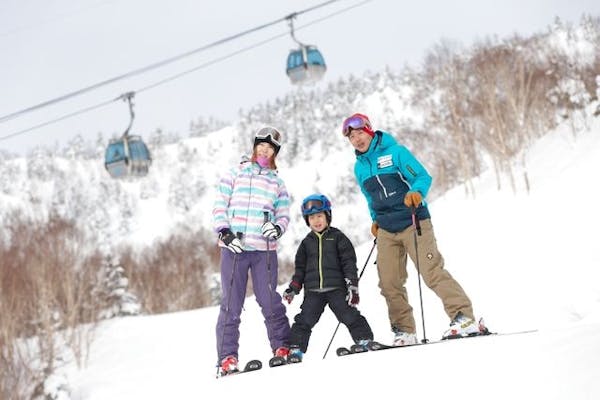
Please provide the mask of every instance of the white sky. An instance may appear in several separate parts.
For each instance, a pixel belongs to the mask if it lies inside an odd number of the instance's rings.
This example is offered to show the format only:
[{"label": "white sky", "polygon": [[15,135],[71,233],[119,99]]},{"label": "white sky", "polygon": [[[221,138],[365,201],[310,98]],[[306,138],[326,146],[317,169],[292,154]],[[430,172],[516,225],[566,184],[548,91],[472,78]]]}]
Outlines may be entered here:
[{"label": "white sky", "polygon": [[[593,183],[600,168],[599,119],[591,120],[589,131],[573,135],[567,127],[538,140],[527,157],[532,193],[497,190],[493,173],[487,172],[475,182],[477,198],[466,198],[460,186],[430,204],[438,242],[448,268],[472,298],[477,316],[483,316],[492,331],[505,332],[539,329],[532,334],[459,340],[447,343],[336,358],[335,349],[352,343],[345,327],[341,325],[326,359],[322,359],[337,322],[328,309],[315,327],[303,364],[260,371],[216,380],[215,325],[218,311],[216,307],[163,315],[115,319],[102,324],[94,336],[87,369],[65,368],[74,400],[199,399],[208,395],[260,400],[274,392],[278,398],[297,398],[318,394],[319,398],[363,399],[370,395],[396,393],[406,399],[441,399],[455,396],[491,399],[591,400],[600,398],[600,364],[597,359],[600,352],[600,258],[597,247],[600,193]],[[359,308],[373,328],[376,340],[389,343],[391,337],[385,302],[379,292],[373,258],[366,262],[372,242],[356,243],[359,269],[367,265],[360,283],[361,302]],[[248,298],[242,315],[240,361],[258,358],[266,363],[270,355],[261,314],[253,298]],[[423,286],[427,338],[439,338],[449,322],[438,299]],[[412,268],[408,283],[409,295],[422,339],[416,274]],[[307,172],[302,166],[289,169],[287,180],[303,180]],[[352,228],[334,209],[334,225],[344,230]],[[290,319],[298,312],[302,294],[287,308]]]},{"label": "white sky", "polygon": [[[236,1],[156,0],[2,0],[0,7],[0,117],[189,51],[322,3],[318,0],[279,1],[275,0]],[[600,2],[593,0],[508,0],[504,1],[474,0],[405,2],[394,0],[373,0],[366,4],[297,31],[297,37],[305,43],[317,45],[326,59],[328,71],[321,86],[348,74],[361,75],[367,70],[380,71],[387,65],[397,70],[406,64],[418,65],[427,50],[443,37],[469,46],[473,40],[497,34],[500,38],[518,31],[525,35],[543,30],[558,16],[567,21],[578,22],[583,12],[600,16]],[[186,135],[190,120],[202,116],[213,116],[234,122],[240,108],[247,109],[258,103],[269,101],[293,89],[284,73],[286,54],[296,43],[287,35],[268,43],[154,89],[139,93],[135,100],[136,117],[132,132],[143,135],[158,128]],[[112,100],[122,93],[143,88],[173,75],[209,62],[288,31],[287,25],[283,22],[269,28],[170,65],[114,84],[62,103],[0,124],[0,138],[84,108]],[[105,136],[123,132],[129,120],[126,103],[115,102],[110,105],[17,137],[0,141],[0,149],[21,152],[38,143],[61,145],[78,134],[91,139],[101,130]],[[361,0],[344,0],[299,16],[295,27],[300,27],[353,5]]]}]

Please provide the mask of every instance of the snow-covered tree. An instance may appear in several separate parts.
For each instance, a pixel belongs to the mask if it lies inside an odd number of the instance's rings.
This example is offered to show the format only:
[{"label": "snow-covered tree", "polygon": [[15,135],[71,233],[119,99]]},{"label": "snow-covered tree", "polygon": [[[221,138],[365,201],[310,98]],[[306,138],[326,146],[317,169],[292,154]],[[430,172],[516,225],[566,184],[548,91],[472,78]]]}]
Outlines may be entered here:
[{"label": "snow-covered tree", "polygon": [[98,291],[98,295],[102,297],[105,307],[100,312],[99,318],[103,319],[107,319],[119,316],[127,316],[140,314],[142,308],[139,300],[136,295],[129,291],[129,281],[125,273],[125,269],[117,262],[112,262],[108,256],[101,270],[101,285]]}]

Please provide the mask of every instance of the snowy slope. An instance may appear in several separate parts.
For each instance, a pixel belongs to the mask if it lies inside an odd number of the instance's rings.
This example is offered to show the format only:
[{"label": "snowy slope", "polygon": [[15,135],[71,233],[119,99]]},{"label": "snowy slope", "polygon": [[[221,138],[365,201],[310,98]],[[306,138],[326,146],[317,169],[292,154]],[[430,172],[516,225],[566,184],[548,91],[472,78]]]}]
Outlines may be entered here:
[{"label": "snowy slope", "polygon": [[[213,396],[232,398],[298,398],[310,396],[356,399],[383,394],[410,399],[461,397],[495,399],[600,399],[600,340],[600,256],[596,250],[600,195],[595,183],[600,166],[600,121],[596,120],[589,131],[575,137],[566,129],[548,135],[536,143],[528,157],[528,171],[532,185],[531,193],[512,192],[506,184],[498,191],[493,174],[485,174],[476,181],[476,198],[465,197],[463,188],[458,187],[430,205],[439,245],[449,269],[473,300],[476,314],[483,316],[491,329],[502,332],[539,329],[531,334],[480,338],[358,355],[342,359],[335,356],[335,347],[351,343],[345,327],[341,327],[326,358],[321,359],[337,323],[331,312],[326,311],[314,331],[304,363],[216,380],[215,326],[218,309],[212,308],[155,316],[128,317],[104,322],[96,333],[86,368],[78,371],[72,364],[63,370],[70,384],[72,398],[77,400],[124,399],[198,399]],[[359,269],[367,265],[361,284],[361,310],[372,326],[376,339],[386,342],[391,339],[385,304],[379,293],[373,258],[365,263],[373,242],[357,244]],[[258,358],[266,362],[269,356],[265,329],[256,303],[250,298],[242,315],[240,359]],[[440,302],[423,286],[426,333],[428,339],[437,339],[448,323]],[[409,292],[419,327],[420,317],[416,273],[409,277]],[[334,210],[334,224],[343,230],[351,229],[350,223]],[[297,313],[300,302],[298,298],[287,308],[290,319]],[[293,184],[309,177],[299,175],[285,177]],[[303,222],[295,218],[295,230],[306,232]],[[368,230],[368,225],[360,223],[359,229]],[[362,213],[362,203],[355,208]]]}]

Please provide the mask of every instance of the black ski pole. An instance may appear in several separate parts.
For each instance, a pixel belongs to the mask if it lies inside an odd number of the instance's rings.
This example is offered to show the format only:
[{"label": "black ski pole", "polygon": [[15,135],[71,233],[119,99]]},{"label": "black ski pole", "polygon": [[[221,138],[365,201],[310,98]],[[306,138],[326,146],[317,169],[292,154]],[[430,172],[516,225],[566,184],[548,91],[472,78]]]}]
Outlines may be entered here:
[{"label": "black ski pole", "polygon": [[[225,333],[225,327],[227,319],[229,314],[232,289],[235,272],[237,265],[238,253],[235,253],[234,255],[232,271],[230,280],[229,285],[229,290],[227,298],[227,305],[226,307],[223,328],[221,335],[221,345],[219,349],[219,358],[223,350],[223,346]],[[237,238],[241,241],[242,237],[242,232],[237,232],[236,234]],[[217,376],[218,378],[219,369],[220,365],[217,365]],[[221,361],[219,359],[219,364]]]},{"label": "black ski pole", "polygon": [[[267,326],[269,339],[271,339],[272,335],[271,329],[273,321],[272,297],[273,290],[271,282],[271,278],[270,255],[270,240],[267,236],[266,239],[267,245],[266,260],[268,276],[269,302],[269,306],[270,320]],[[264,217],[264,223],[269,222],[269,212],[263,209]]]},{"label": "black ski pole", "polygon": [[416,208],[411,206],[412,216],[412,220],[414,229],[413,234],[415,246],[415,265],[417,270],[418,276],[418,285],[420,302],[422,323],[423,335],[422,343],[426,343],[429,341],[426,337],[425,322],[423,302],[421,283],[421,277],[419,261],[418,245],[417,236],[421,236],[421,228],[419,219],[416,216]]},{"label": "black ski pole", "polygon": [[[360,280],[363,274],[372,254],[375,248],[377,239],[375,238],[373,242],[373,245],[371,249],[364,265],[359,275],[358,279]],[[327,347],[323,356],[323,359],[325,359],[328,352],[336,334],[340,326],[341,322],[338,321],[338,323],[334,331],[330,341]]]}]

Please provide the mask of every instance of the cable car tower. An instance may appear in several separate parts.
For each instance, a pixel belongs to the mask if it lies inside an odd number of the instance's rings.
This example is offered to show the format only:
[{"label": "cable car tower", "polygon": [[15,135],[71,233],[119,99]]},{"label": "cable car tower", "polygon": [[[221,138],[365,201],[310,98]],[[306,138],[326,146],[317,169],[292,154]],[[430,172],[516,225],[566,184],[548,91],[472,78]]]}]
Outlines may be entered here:
[{"label": "cable car tower", "polygon": [[298,13],[293,13],[286,17],[290,27],[290,33],[293,40],[299,45],[299,49],[290,50],[287,61],[286,73],[290,79],[292,84],[310,84],[314,83],[322,78],[326,71],[326,65],[323,57],[315,45],[306,45],[297,40],[294,33],[293,21]]},{"label": "cable car tower", "polygon": [[130,121],[128,127],[120,138],[111,140],[105,152],[105,167],[112,178],[121,178],[142,177],[147,175],[151,162],[152,162],[148,148],[140,136],[130,136],[129,132],[132,126],[135,115],[134,114],[132,100],[135,94],[134,92],[129,92],[122,95],[121,99],[128,102],[130,114]]}]

